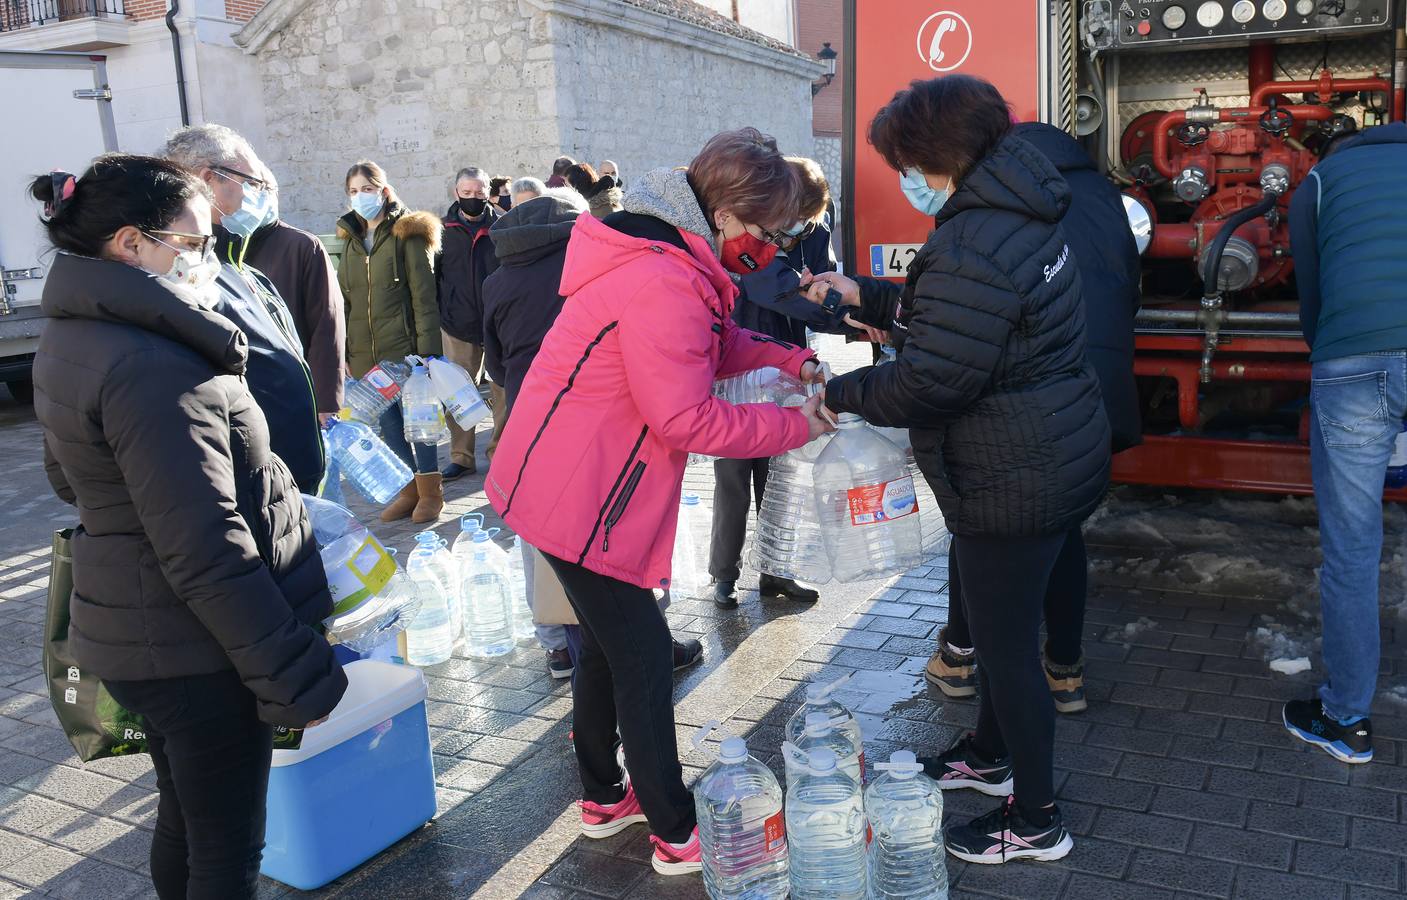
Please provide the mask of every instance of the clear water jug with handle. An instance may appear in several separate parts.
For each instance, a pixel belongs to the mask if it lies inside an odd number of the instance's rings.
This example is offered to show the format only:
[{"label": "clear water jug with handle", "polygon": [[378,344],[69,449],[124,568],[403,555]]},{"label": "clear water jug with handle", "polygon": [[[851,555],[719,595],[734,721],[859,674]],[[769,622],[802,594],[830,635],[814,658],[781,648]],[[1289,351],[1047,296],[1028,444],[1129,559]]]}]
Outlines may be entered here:
[{"label": "clear water jug with handle", "polygon": [[452,579],[440,556],[438,538],[432,530],[416,535],[416,546],[407,559],[407,573],[421,603],[420,612],[407,631],[407,662],[419,666],[433,665],[444,662],[451,657],[456,640],[454,601],[451,589]]},{"label": "clear water jug with handle", "polygon": [[438,444],[449,440],[449,433],[442,404],[436,395],[427,370],[424,366],[416,365],[402,390],[401,401],[403,412],[405,440],[412,444]]},{"label": "clear water jug with handle", "polygon": [[[836,754],[839,767],[859,783],[863,785],[863,750],[852,739],[845,727],[850,720],[839,717],[833,719],[824,712],[813,712],[806,715],[803,730],[792,743],[805,753],[821,748],[829,749]],[[793,768],[790,758],[784,758],[785,772],[789,785],[800,773]]]},{"label": "clear water jug with handle", "polygon": [[766,484],[757,517],[750,560],[753,566],[763,573],[813,584],[822,584],[832,579],[832,566],[822,532],[814,485],[813,472],[816,459],[829,443],[831,436],[827,434],[771,460]]},{"label": "clear water jug with handle", "polygon": [[499,533],[499,528],[483,529],[483,516],[472,513],[461,518],[461,533],[455,543],[455,555],[458,565],[459,595],[464,613],[464,644],[466,652],[475,657],[493,657],[509,653],[516,644],[507,554],[491,540]]},{"label": "clear water jug with handle", "polygon": [[677,597],[695,597],[703,595],[704,579],[699,560],[699,548],[707,542],[711,527],[705,518],[705,509],[698,495],[685,492],[681,497],[671,565],[672,572],[670,586],[671,595]]},{"label": "clear water jug with handle", "polygon": [[[716,759],[699,778],[693,790],[702,855],[704,885],[710,900],[783,900],[789,891],[788,858],[782,790],[772,770],[750,755],[744,739],[730,735],[722,739]],[[693,747],[704,753],[704,739],[720,725],[712,720],[693,736]]]},{"label": "clear water jug with handle", "polygon": [[510,601],[513,613],[514,635],[517,641],[522,642],[535,637],[536,629],[533,614],[528,602],[527,557],[521,536],[515,535],[507,557],[510,597]]},{"label": "clear water jug with handle", "polygon": [[797,405],[805,399],[807,389],[798,380],[774,367],[764,367],[716,380],[713,391],[715,396],[732,404],[769,403],[785,404],[790,398],[801,398],[795,401]]},{"label": "clear water jug with handle", "polygon": [[787,785],[785,818],[790,860],[789,867],[792,900],[864,900],[867,892],[866,842],[867,830],[860,784],[839,766],[835,754],[828,749],[818,748],[808,753],[785,741],[782,753],[800,774]]},{"label": "clear water jug with handle", "polygon": [[[916,471],[912,443],[908,428],[873,426],[875,430],[904,452],[906,459],[912,471]],[[897,350],[891,344],[883,344],[881,348],[882,357],[876,362],[876,366],[890,365],[897,363]]]},{"label": "clear water jug with handle", "polygon": [[376,504],[387,504],[414,478],[411,470],[380,438],[371,426],[355,420],[330,419],[324,428],[325,443],[329,454],[336,462],[343,476],[369,501]]},{"label": "clear water jug with handle", "polygon": [[835,694],[849,682],[852,676],[847,674],[830,682],[809,684],[802,704],[787,721],[784,730],[785,739],[795,744],[801,742],[810,716],[819,713],[840,732],[854,749],[861,783],[864,779],[864,756],[862,730],[859,722],[850,710],[836,698]]},{"label": "clear water jug with handle", "polygon": [[843,583],[900,574],[923,563],[922,536],[915,483],[903,451],[853,414],[842,414],[834,437],[818,457],[814,469],[814,482],[824,538],[832,561],[834,577]]},{"label": "clear water jug with handle", "polygon": [[444,408],[462,430],[470,431],[491,412],[478,388],[465,370],[451,361],[437,357],[430,357],[425,363],[434,391]]},{"label": "clear water jug with handle", "polygon": [[419,608],[419,600],[404,573],[400,571],[389,551],[344,506],[304,494],[302,498],[309,515],[334,604],[333,611],[323,622],[328,637],[361,653],[368,652],[406,628],[414,619]]},{"label": "clear water jug with handle", "polygon": [[871,900],[948,900],[948,884],[942,827],[943,804],[942,793],[910,751],[895,751],[887,763],[876,763],[877,778],[864,791],[864,805],[873,837],[869,849],[869,886]]},{"label": "clear water jug with handle", "polygon": [[362,422],[375,427],[390,405],[398,400],[402,387],[411,374],[410,366],[404,363],[382,360],[359,379],[347,378],[344,387],[344,407],[350,410],[353,417]]}]

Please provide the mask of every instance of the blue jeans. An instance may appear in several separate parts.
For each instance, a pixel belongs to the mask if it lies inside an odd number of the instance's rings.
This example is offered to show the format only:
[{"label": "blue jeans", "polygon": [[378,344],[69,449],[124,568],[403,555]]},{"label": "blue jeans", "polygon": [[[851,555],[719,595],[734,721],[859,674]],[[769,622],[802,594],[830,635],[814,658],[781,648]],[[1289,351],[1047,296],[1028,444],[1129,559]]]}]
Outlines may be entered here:
[{"label": "blue jeans", "polygon": [[431,474],[438,471],[438,449],[436,445],[427,443],[418,443],[412,446],[405,439],[402,407],[399,402],[394,402],[381,417],[379,425],[383,442],[417,474]]},{"label": "blue jeans", "polygon": [[1324,560],[1320,578],[1325,680],[1318,693],[1327,715],[1340,719],[1369,715],[1378,675],[1380,655],[1379,616],[1379,567],[1383,542],[1382,495],[1388,462],[1407,407],[1407,350],[1344,357],[1312,363],[1311,401],[1314,418],[1310,428],[1312,467]]}]

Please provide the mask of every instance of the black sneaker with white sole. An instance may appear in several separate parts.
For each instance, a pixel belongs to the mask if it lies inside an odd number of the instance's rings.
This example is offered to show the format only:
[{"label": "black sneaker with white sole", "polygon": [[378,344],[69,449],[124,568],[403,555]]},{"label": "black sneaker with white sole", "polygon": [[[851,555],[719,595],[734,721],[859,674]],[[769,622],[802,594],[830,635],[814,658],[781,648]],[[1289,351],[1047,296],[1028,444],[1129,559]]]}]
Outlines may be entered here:
[{"label": "black sneaker with white sole", "polygon": [[954,856],[967,862],[985,865],[996,865],[1019,859],[1050,861],[1061,859],[1069,853],[1073,846],[1072,838],[1064,827],[1058,808],[1052,808],[1050,824],[1039,827],[1028,822],[1014,802],[1014,797],[1008,797],[1002,806],[963,825],[950,826],[945,832],[946,849]]},{"label": "black sneaker with white sole", "polygon": [[574,665],[568,649],[564,649],[546,652],[549,673],[553,679],[567,679],[573,676],[574,670]]},{"label": "black sneaker with white sole", "polygon": [[1289,732],[1300,740],[1320,748],[1342,762],[1353,764],[1369,763],[1373,758],[1370,719],[1364,718],[1346,726],[1325,714],[1321,700],[1315,698],[1307,700],[1293,700],[1286,703],[1282,713],[1282,721]]},{"label": "black sneaker with white sole", "polygon": [[1006,796],[1012,793],[1013,786],[1012,767],[1009,759],[991,761],[984,758],[972,745],[974,733],[965,733],[947,752],[935,757],[918,757],[917,761],[924,766],[925,772],[936,781],[939,788],[944,790],[970,788],[991,796]]}]

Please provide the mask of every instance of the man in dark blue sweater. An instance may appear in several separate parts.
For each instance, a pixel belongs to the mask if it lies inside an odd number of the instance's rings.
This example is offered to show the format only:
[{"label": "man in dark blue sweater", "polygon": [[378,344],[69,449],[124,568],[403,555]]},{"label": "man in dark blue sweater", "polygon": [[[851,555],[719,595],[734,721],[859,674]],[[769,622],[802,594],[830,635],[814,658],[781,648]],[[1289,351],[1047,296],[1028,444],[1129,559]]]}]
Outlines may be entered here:
[{"label": "man in dark blue sweater", "polygon": [[1376,127],[1334,145],[1295,193],[1290,208],[1291,241],[1301,302],[1301,325],[1311,352],[1311,459],[1324,559],[1320,577],[1325,678],[1314,699],[1287,702],[1282,717],[1290,732],[1347,763],[1366,763],[1372,759],[1370,708],[1375,690],[1380,658],[1378,577],[1383,535],[1381,498],[1387,466],[1407,410],[1407,221],[1407,124]]}]

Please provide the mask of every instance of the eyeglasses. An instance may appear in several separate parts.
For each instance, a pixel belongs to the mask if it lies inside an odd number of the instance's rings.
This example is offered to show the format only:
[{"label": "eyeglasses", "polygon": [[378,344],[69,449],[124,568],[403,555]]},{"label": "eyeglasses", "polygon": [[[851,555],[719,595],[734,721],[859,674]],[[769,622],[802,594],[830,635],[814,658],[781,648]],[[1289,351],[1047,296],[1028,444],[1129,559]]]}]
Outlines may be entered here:
[{"label": "eyeglasses", "polygon": [[247,185],[257,191],[264,192],[271,190],[271,185],[262,179],[236,169],[225,166],[212,166],[211,170],[228,180]]},{"label": "eyeglasses", "polygon": [[[194,250],[199,252],[203,256],[207,254],[215,241],[215,236],[207,234],[196,234],[165,230],[154,230],[147,232],[143,232],[147,237],[178,253]],[[182,239],[187,242],[198,241],[198,246],[186,243],[181,247],[177,247],[155,236],[161,235]]]},{"label": "eyeglasses", "polygon": [[770,231],[759,226],[758,227],[764,241],[780,248],[784,248],[789,245],[795,240],[794,236],[788,234],[784,231]]}]

